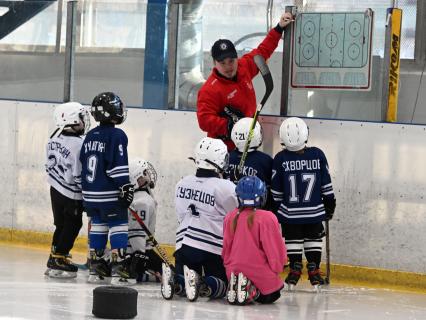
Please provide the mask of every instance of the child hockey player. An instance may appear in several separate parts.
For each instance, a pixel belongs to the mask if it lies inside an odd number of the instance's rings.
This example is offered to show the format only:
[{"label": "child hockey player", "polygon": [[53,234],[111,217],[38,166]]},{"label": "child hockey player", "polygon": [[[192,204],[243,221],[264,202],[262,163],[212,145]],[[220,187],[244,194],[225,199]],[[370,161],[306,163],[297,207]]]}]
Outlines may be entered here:
[{"label": "child hockey player", "polygon": [[271,156],[261,151],[256,150],[262,145],[263,137],[261,125],[257,122],[253,130],[253,136],[248,151],[244,165],[241,172],[239,172],[238,167],[249,135],[249,131],[253,118],[243,118],[236,123],[232,129],[231,136],[232,141],[236,145],[236,149],[230,152],[229,168],[227,171],[230,180],[237,184],[241,177],[248,176],[256,176],[262,180],[266,184],[267,192],[267,199],[265,205],[265,210],[273,210],[272,206],[273,204],[272,197],[270,194],[270,190],[273,160]]},{"label": "child hockey player", "polygon": [[260,303],[272,303],[280,297],[280,291],[284,285],[279,275],[287,259],[287,254],[279,223],[275,215],[271,212],[260,209],[266,200],[267,191],[264,182],[255,176],[248,176],[241,179],[236,186],[236,190],[239,206],[226,216],[224,222],[224,232],[222,256],[229,281],[227,299],[230,304],[246,304],[256,301]]},{"label": "child hockey player", "polygon": [[129,174],[127,148],[128,140],[126,135],[122,130],[114,127],[125,121],[126,113],[124,104],[116,94],[109,92],[104,92],[94,98],[91,111],[93,118],[101,124],[89,132],[84,141],[80,155],[80,159],[82,166],[82,191],[85,209],[91,220],[91,228],[89,233],[90,243],[90,267],[89,282],[95,282],[110,274],[105,255],[105,249],[109,235],[111,247],[111,284],[127,283],[129,277],[128,266],[129,260],[125,253],[128,240],[128,216],[127,209],[133,199],[133,187],[129,181]]},{"label": "child hockey player", "polygon": [[46,150],[47,160],[46,164],[47,180],[50,185],[50,193],[55,229],[53,236],[51,253],[47,263],[48,268],[45,274],[52,277],[75,277],[78,269],[69,259],[69,253],[80,230],[82,225],[82,214],[83,208],[82,204],[81,181],[81,165],[79,159],[80,151],[83,141],[83,136],[90,127],[90,118],[88,112],[85,107],[76,102],[69,102],[56,107],[54,113],[54,120],[57,128],[48,141]]},{"label": "child hockey player", "polygon": [[236,184],[242,176],[258,176],[268,187],[271,183],[272,165],[273,160],[272,157],[265,153],[257,150],[261,145],[263,140],[262,129],[258,121],[253,130],[253,136],[248,149],[248,153],[241,174],[237,171],[245,146],[249,133],[249,131],[253,118],[243,118],[236,123],[233,128],[231,134],[231,138],[236,147],[236,149],[230,152],[229,165],[228,172],[231,180]]},{"label": "child hockey player", "polygon": [[274,198],[279,204],[277,215],[283,227],[283,233],[289,254],[290,266],[290,272],[285,280],[290,289],[297,284],[302,272],[302,252],[304,251],[307,262],[308,277],[312,285],[317,287],[325,283],[321,276],[320,269],[322,246],[322,239],[324,232],[323,221],[331,219],[335,210],[336,202],[329,173],[327,160],[322,150],[318,148],[306,146],[309,134],[307,124],[300,118],[293,117],[287,119],[281,124],[279,132],[281,143],[286,147],[275,156],[273,165],[272,194]]},{"label": "child hockey player", "polygon": [[[134,198],[130,208],[138,215],[152,234],[155,234],[157,204],[152,192],[156,185],[157,178],[157,174],[152,164],[144,159],[135,159],[129,164],[130,174],[130,181],[135,187],[134,194]],[[139,282],[146,281],[148,274],[152,275],[154,279],[160,279],[162,266],[162,260],[153,249],[153,244],[147,241],[145,232],[133,215],[129,209],[129,225],[128,248],[128,253],[132,255],[131,270],[133,274]]]},{"label": "child hockey player", "polygon": [[196,174],[187,176],[180,180],[176,185],[175,204],[176,212],[179,225],[176,234],[176,279],[169,268],[163,263],[162,292],[164,299],[169,299],[173,296],[175,288],[176,293],[183,293],[184,289],[189,301],[195,301],[199,295],[203,297],[218,298],[224,297],[226,293],[227,279],[221,256],[223,237],[223,220],[226,214],[237,206],[237,200],[235,194],[235,186],[230,180],[222,179],[222,175],[228,164],[228,154],[226,145],[220,139],[204,138],[196,145],[195,154]]}]

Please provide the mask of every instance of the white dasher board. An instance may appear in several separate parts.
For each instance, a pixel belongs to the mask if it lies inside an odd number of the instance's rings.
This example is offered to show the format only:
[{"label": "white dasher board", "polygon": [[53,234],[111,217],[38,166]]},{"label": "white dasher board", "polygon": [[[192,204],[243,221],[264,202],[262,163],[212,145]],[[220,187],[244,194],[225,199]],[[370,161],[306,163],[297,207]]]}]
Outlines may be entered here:
[{"label": "white dasher board", "polygon": [[369,90],[371,82],[371,62],[372,44],[373,12],[370,8],[363,12],[317,13],[301,13],[297,15],[292,40],[292,53],[291,86],[296,88],[363,90]]}]

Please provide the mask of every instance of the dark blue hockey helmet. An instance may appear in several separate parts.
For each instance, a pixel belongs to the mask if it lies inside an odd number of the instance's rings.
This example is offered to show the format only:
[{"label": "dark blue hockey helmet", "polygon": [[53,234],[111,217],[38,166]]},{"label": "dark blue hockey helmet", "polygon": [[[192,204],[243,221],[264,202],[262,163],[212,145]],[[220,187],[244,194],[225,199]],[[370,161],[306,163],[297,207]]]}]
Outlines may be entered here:
[{"label": "dark blue hockey helmet", "polygon": [[262,180],[255,176],[247,176],[240,179],[236,187],[236,193],[239,203],[239,207],[249,207],[260,208],[265,204],[267,196],[267,192],[265,184]]},{"label": "dark blue hockey helmet", "polygon": [[124,104],[118,95],[114,93],[110,92],[104,92],[97,95],[93,100],[91,108],[91,113],[94,118],[97,122],[103,123],[120,124],[124,122],[126,118],[126,109]]}]

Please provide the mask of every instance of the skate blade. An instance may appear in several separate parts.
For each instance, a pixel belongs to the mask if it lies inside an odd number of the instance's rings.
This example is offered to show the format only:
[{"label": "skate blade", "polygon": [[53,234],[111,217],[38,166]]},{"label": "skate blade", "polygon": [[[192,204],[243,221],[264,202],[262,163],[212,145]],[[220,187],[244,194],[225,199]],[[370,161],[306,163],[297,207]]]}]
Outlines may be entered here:
[{"label": "skate blade", "polygon": [[284,286],[283,291],[294,292],[295,290],[295,285],[293,284],[289,284],[285,282],[284,281]]},{"label": "skate blade", "polygon": [[[238,303],[243,304],[246,302],[248,294],[246,290],[247,290],[248,279],[246,277],[242,276],[242,274],[241,272],[238,276],[238,280],[237,295],[237,299]],[[241,289],[244,287],[244,290]]]},{"label": "skate blade", "polygon": [[319,293],[322,291],[321,285],[320,284],[316,284],[314,285],[313,286],[314,292]]},{"label": "skate blade", "polygon": [[227,297],[227,299],[228,303],[233,304],[235,304],[237,301],[236,292],[234,291],[232,292],[228,292]]},{"label": "skate blade", "polygon": [[165,287],[162,283],[161,286],[161,291],[162,297],[166,300],[170,300],[172,299],[174,295],[174,291],[172,286],[170,285],[166,285]]},{"label": "skate blade", "polygon": [[89,275],[87,282],[89,283],[96,284],[107,284],[109,282],[108,279],[105,278],[101,276],[97,275]]},{"label": "skate blade", "polygon": [[199,293],[198,290],[198,277],[195,271],[190,269],[185,265],[184,268],[185,289],[185,290],[187,298],[190,302],[195,302],[198,298]]},{"label": "skate blade", "polygon": [[49,276],[49,274],[51,270],[50,268],[47,268],[45,272],[44,273],[45,276]]},{"label": "skate blade", "polygon": [[111,285],[116,286],[131,286],[136,284],[136,279],[128,279],[117,277],[112,277],[111,280]]},{"label": "skate blade", "polygon": [[[67,271],[50,269],[48,273],[48,276],[52,278],[65,279],[75,278],[77,277],[77,273],[75,272],[69,272]],[[47,273],[47,270],[46,271]]]}]

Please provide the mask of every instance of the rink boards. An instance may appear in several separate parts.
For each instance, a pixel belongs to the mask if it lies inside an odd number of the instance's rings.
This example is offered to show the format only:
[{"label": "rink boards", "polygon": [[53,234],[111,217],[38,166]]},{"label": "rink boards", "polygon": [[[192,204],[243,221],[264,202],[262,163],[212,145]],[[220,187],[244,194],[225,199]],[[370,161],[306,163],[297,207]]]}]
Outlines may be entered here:
[{"label": "rink boards", "polygon": [[[426,267],[423,262],[426,252],[426,247],[418,244],[423,242],[426,227],[425,206],[426,169],[423,164],[426,157],[426,126],[420,126],[347,121],[307,119],[310,130],[309,144],[317,146],[324,150],[327,156],[337,201],[336,214],[331,223],[331,259],[336,263],[421,273],[426,275]],[[0,129],[2,134],[0,145],[0,158],[2,165],[0,169],[0,197],[2,205],[0,216],[0,228],[6,229],[53,232],[49,194],[44,171],[45,145],[53,129],[51,116],[54,105],[30,102],[0,101],[3,112]],[[193,147],[204,135],[198,127],[195,113],[190,112],[138,109],[129,109],[127,122],[122,126],[129,138],[129,157],[142,157],[152,162],[159,173],[155,196],[158,202],[157,235],[159,242],[173,244],[176,227],[173,198],[175,184],[181,177],[194,172],[194,164],[186,158],[192,155]],[[278,129],[283,117],[261,117],[264,133],[264,151],[274,156],[280,149]]]}]

